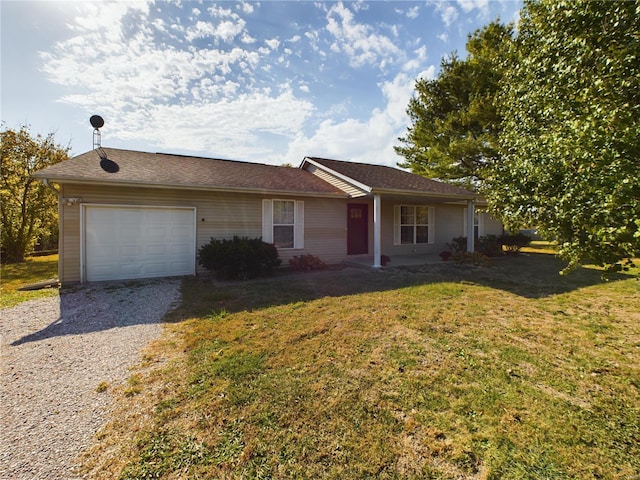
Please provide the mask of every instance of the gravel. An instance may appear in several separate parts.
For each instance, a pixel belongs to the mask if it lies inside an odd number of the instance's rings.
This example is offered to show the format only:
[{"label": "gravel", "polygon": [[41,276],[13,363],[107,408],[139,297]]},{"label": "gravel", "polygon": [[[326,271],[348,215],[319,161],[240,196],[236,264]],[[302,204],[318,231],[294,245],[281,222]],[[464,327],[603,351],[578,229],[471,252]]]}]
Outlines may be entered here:
[{"label": "gravel", "polygon": [[[90,445],[94,435],[107,419],[111,400],[109,389],[125,381],[129,375],[128,368],[139,362],[141,348],[161,334],[161,318],[180,300],[179,279],[95,284],[70,291],[62,290],[58,296],[33,300],[0,311],[0,479],[76,479],[81,477],[74,473],[74,461],[81,452]],[[97,386],[105,381],[110,388],[100,393]]]}]

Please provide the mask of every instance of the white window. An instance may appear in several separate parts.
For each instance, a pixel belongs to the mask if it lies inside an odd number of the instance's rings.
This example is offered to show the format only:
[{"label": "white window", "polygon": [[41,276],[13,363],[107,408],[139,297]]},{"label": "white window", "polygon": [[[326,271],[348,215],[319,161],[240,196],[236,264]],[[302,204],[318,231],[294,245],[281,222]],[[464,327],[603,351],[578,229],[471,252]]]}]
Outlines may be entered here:
[{"label": "white window", "polygon": [[304,201],[273,199],[275,200],[263,199],[263,214],[262,237],[264,242],[273,243],[278,249],[304,249]]},{"label": "white window", "polygon": [[[475,209],[474,214],[474,229],[473,231],[474,235],[474,239],[477,240],[484,235],[484,213]],[[464,237],[468,236],[467,219],[467,209],[465,208],[463,213],[464,223]]]},{"label": "white window", "polygon": [[434,207],[406,205],[396,205],[394,209],[394,244],[398,245],[409,244],[430,244],[434,243],[434,227],[435,211]]}]

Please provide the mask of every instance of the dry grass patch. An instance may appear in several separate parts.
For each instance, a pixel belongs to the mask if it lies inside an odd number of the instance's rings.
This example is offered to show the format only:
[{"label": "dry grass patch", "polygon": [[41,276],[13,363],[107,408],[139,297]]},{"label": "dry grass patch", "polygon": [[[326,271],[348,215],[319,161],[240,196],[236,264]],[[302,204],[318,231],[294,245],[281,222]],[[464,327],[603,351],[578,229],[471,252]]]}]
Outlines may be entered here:
[{"label": "dry grass patch", "polygon": [[183,307],[172,314],[164,339],[147,352],[147,365],[135,372],[136,396],[120,393],[122,412],[102,434],[102,440],[84,460],[94,478],[602,478],[630,478],[640,470],[640,317],[640,286],[636,278],[622,276],[603,284],[598,271],[586,269],[566,278],[556,275],[562,266],[552,257],[531,255],[499,261],[492,268],[465,268],[447,264],[413,269],[394,269],[380,273],[352,270],[288,276],[266,281],[224,284],[187,279],[183,286]]}]

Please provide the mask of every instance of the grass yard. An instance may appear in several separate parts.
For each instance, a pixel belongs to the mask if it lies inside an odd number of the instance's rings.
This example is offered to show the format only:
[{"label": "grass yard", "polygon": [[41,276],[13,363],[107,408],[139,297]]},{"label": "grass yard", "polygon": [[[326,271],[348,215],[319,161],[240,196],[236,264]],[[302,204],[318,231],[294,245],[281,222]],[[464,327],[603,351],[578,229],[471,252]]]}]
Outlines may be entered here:
[{"label": "grass yard", "polygon": [[58,294],[58,288],[49,288],[33,291],[19,291],[18,289],[26,285],[32,284],[58,277],[58,254],[54,255],[33,257],[28,257],[25,262],[19,263],[1,264],[0,271],[0,308],[10,307],[25,301],[46,296],[53,296]]},{"label": "grass yard", "polygon": [[621,275],[604,284],[597,269],[585,268],[561,278],[557,273],[563,266],[550,254],[532,253],[518,257],[497,260],[492,267],[474,268],[446,264],[376,273],[358,269],[284,276],[265,281],[221,284],[191,279],[183,283],[183,306],[171,314],[166,335],[146,351],[143,364],[134,371],[128,384],[115,391],[120,403],[117,416],[99,435],[99,442],[82,459],[91,478],[180,479],[334,478],[338,479],[585,478],[634,479],[640,474],[640,283],[637,278]]}]

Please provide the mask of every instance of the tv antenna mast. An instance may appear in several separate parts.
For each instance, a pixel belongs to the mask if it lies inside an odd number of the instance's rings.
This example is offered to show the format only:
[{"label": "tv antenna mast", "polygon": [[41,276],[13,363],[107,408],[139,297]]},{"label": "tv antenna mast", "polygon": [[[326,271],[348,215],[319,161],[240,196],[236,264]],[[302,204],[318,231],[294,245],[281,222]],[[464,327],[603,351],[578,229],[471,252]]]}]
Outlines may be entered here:
[{"label": "tv antenna mast", "polygon": [[93,136],[93,149],[101,149],[101,133],[99,129],[104,126],[104,121],[102,117],[98,115],[94,115],[90,117],[90,124],[94,127]]}]

